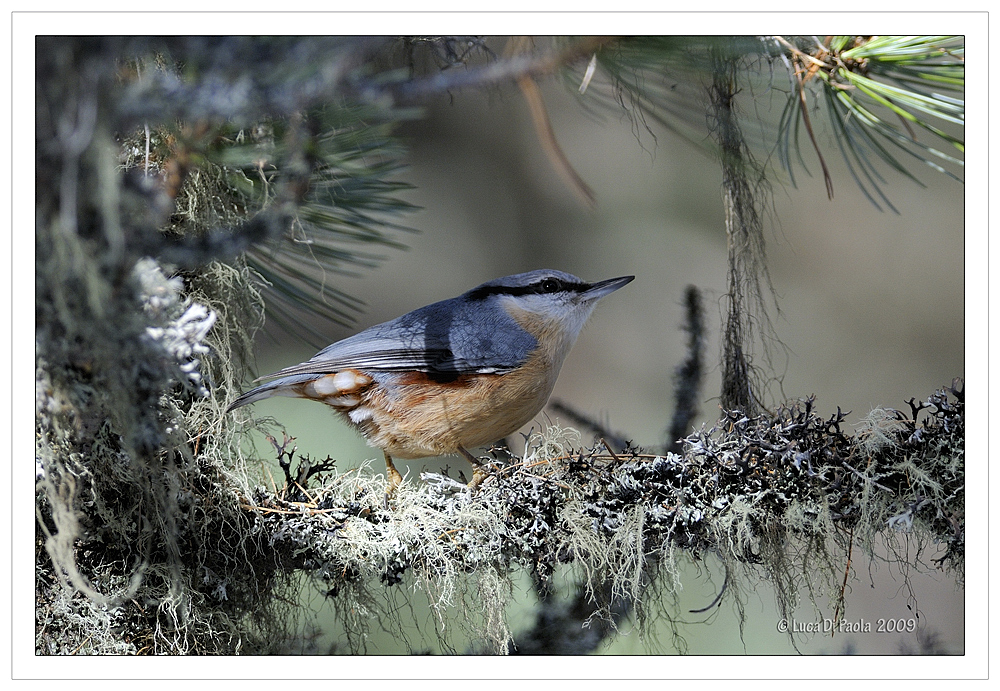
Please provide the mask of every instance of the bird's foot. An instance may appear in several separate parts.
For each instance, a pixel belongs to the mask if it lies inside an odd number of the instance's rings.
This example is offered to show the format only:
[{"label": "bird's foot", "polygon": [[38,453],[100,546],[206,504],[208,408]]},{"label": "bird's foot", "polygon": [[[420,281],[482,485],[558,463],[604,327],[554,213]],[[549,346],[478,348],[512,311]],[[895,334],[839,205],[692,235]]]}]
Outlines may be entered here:
[{"label": "bird's foot", "polygon": [[384,454],[386,462],[387,476],[387,482],[383,505],[386,510],[388,506],[389,499],[393,497],[397,489],[402,482],[402,476],[395,467],[389,454]]},{"label": "bird's foot", "polygon": [[469,488],[470,493],[475,494],[483,481],[489,477],[489,474],[483,466],[475,466],[472,480],[467,485],[468,490]]},{"label": "bird's foot", "polygon": [[471,494],[475,494],[478,490],[479,486],[490,476],[486,467],[479,459],[474,456],[463,447],[458,447],[459,452],[469,461],[473,468],[473,478],[467,485]]}]

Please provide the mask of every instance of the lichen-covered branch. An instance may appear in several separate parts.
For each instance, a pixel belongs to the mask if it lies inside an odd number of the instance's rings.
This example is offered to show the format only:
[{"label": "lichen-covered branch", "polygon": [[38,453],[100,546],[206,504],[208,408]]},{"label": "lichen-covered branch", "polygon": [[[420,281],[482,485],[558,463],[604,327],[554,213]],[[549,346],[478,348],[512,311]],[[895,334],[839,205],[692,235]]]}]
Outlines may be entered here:
[{"label": "lichen-covered branch", "polygon": [[[485,622],[470,631],[502,653],[512,641],[504,616],[511,573],[525,567],[542,583],[564,564],[583,582],[592,617],[610,621],[626,602],[641,618],[654,609],[643,595],[652,582],[672,585],[678,558],[718,557],[729,574],[725,597],[739,598],[762,578],[774,586],[783,615],[791,613],[802,590],[826,593],[833,608],[844,613],[844,591],[839,585],[847,556],[853,548],[878,559],[880,545],[893,552],[904,542],[912,566],[932,544],[934,563],[962,579],[964,571],[964,397],[959,382],[902,412],[878,408],[865,419],[857,436],[845,429],[846,415],[818,416],[811,398],[755,418],[736,411],[684,440],[684,454],[613,453],[603,446],[580,448],[555,429],[531,437],[524,458],[494,457],[489,478],[474,495],[460,481],[434,473],[404,484],[386,507],[382,478],[356,472],[333,474],[292,502],[285,491],[256,490],[244,507],[259,516],[286,566],[311,572],[330,597],[345,599],[342,612],[356,599],[376,603],[376,591],[398,585],[407,574],[427,592],[442,622],[462,610],[459,619],[469,626],[471,609]],[[345,625],[365,626],[363,619]]]}]

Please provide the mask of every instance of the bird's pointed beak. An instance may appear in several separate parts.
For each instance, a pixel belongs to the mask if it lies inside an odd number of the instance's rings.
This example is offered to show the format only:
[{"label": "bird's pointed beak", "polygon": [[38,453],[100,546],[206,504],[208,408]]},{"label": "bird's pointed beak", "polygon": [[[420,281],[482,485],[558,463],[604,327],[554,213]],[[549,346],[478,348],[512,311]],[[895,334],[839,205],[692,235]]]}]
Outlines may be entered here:
[{"label": "bird's pointed beak", "polygon": [[582,297],[587,301],[594,301],[603,297],[631,282],[636,277],[632,276],[625,276],[609,279],[597,282],[591,285],[587,290],[582,293]]}]

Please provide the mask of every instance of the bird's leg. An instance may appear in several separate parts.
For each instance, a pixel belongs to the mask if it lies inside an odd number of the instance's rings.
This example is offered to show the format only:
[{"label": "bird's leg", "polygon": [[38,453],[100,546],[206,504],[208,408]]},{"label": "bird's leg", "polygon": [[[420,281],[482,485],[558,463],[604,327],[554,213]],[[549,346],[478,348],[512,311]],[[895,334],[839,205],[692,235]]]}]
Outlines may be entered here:
[{"label": "bird's leg", "polygon": [[467,485],[470,490],[474,492],[485,479],[488,475],[486,470],[480,460],[474,456],[467,450],[463,447],[459,445],[458,450],[469,462],[473,468],[473,478]]},{"label": "bird's leg", "polygon": [[391,457],[388,453],[383,452],[386,463],[388,483],[387,482],[386,493],[387,498],[393,494],[402,481],[402,477],[394,465]]}]

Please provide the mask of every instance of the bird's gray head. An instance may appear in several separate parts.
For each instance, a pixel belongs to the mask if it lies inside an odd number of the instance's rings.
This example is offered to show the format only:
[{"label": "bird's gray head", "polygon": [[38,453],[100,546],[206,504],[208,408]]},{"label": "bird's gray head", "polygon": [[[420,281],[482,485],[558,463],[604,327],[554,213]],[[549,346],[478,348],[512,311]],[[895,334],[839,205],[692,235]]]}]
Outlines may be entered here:
[{"label": "bird's gray head", "polygon": [[560,335],[572,344],[599,299],[632,281],[635,276],[627,276],[590,283],[570,274],[555,270],[537,270],[496,279],[468,291],[463,297],[470,302],[493,303],[502,307],[524,325],[519,316],[537,319],[537,328],[557,330]]}]

